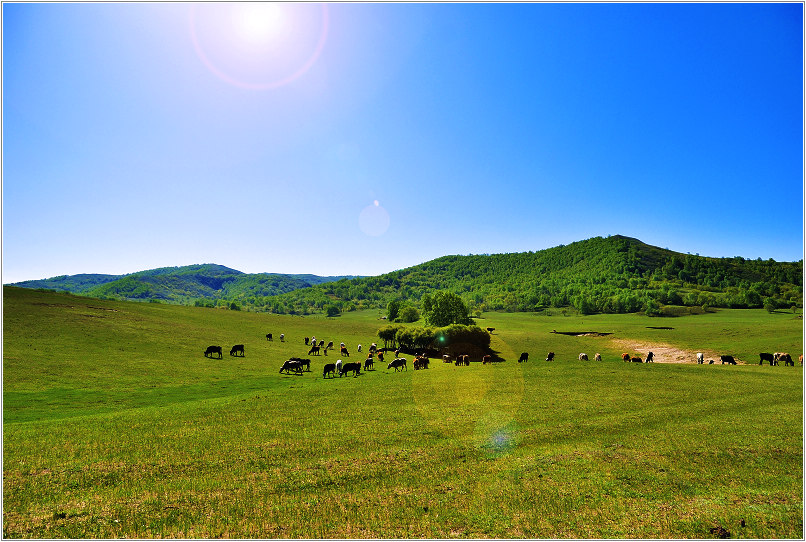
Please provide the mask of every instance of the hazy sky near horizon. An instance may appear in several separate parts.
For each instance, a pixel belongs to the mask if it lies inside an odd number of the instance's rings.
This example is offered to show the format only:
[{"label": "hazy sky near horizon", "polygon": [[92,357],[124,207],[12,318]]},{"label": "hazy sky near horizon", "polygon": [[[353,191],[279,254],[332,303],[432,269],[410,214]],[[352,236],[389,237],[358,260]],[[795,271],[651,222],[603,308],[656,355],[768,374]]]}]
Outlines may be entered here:
[{"label": "hazy sky near horizon", "polygon": [[371,4],[4,3],[3,9],[3,283],[81,273],[121,274],[159,267],[213,262],[247,272],[377,275],[446,255],[535,251],[592,237],[620,234],[681,252],[794,261],[803,255],[803,7],[801,3]]}]

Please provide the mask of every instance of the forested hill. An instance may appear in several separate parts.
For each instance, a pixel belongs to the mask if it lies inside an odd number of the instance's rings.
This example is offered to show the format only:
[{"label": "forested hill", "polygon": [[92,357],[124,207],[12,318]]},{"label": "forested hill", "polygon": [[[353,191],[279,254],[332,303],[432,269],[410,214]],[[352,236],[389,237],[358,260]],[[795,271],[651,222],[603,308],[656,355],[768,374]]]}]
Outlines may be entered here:
[{"label": "forested hill", "polygon": [[59,290],[94,297],[217,306],[293,314],[346,311],[365,308],[385,309],[392,299],[418,308],[423,294],[442,290],[458,294],[473,312],[490,310],[525,311],[571,307],[583,313],[607,312],[618,313],[642,311],[658,315],[679,306],[700,310],[704,307],[766,308],[770,310],[803,306],[803,263],[741,258],[714,258],[679,253],[648,245],[636,239],[617,235],[604,238],[598,237],[535,252],[442,257],[416,266],[373,277],[321,277],[313,275],[247,274],[219,265],[210,264],[162,268],[125,275],[78,275],[14,284],[18,286]]},{"label": "forested hill", "polygon": [[572,307],[584,313],[606,312],[619,313],[643,311],[660,314],[665,306],[757,308],[764,307],[768,309],[802,307],[802,262],[777,262],[770,260],[735,258],[714,258],[679,253],[648,245],[636,239],[617,235],[604,238],[598,237],[536,252],[486,255],[446,256],[412,267],[379,276],[332,282],[263,300],[263,310],[297,313],[334,306],[342,310],[383,307],[394,298],[417,307],[423,294],[444,289],[460,295],[473,312],[486,310],[533,311],[551,307]]},{"label": "forested hill", "polygon": [[299,275],[265,273],[249,274],[212,263],[178,267],[168,267],[143,271],[125,275],[87,274],[55,277],[50,279],[26,281],[14,284],[20,287],[50,289],[93,297],[126,300],[153,301],[211,306],[231,306],[235,300],[242,301],[260,299],[328,282],[352,277],[325,277],[307,274]]}]

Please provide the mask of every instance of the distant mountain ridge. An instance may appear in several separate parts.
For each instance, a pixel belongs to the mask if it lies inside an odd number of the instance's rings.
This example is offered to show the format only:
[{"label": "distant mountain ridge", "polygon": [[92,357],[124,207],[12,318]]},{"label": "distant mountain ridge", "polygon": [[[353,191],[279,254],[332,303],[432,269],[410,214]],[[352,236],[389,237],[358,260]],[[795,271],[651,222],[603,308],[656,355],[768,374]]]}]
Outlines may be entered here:
[{"label": "distant mountain ridge", "polygon": [[660,315],[668,307],[685,307],[702,311],[709,307],[762,308],[770,310],[803,306],[803,262],[777,262],[771,259],[715,258],[681,253],[646,244],[635,238],[617,235],[589,239],[534,252],[441,257],[415,266],[372,277],[321,277],[313,275],[249,274],[215,264],[162,268],[120,276],[102,275],[79,275],[19,283],[14,286],[54,289],[93,297],[217,306],[287,314],[364,309],[384,309],[392,299],[418,307],[424,294],[442,290],[458,294],[473,311],[538,311],[549,308],[572,308],[582,314],[643,312]]},{"label": "distant mountain ridge", "polygon": [[48,289],[92,297],[126,300],[157,301],[186,304],[198,304],[199,300],[217,301],[254,296],[272,296],[324,283],[329,281],[356,278],[352,276],[320,276],[309,274],[283,274],[267,273],[249,274],[217,264],[197,264],[178,267],[165,267],[121,275],[93,274],[66,275],[40,280],[32,280],[11,284],[18,287]]}]

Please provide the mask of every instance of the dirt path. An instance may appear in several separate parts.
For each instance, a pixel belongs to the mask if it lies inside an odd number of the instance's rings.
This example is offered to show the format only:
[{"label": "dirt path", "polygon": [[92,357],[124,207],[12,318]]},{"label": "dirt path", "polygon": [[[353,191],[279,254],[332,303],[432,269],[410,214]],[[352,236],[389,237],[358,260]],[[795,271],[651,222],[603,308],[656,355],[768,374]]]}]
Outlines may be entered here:
[{"label": "dirt path", "polygon": [[[649,351],[653,352],[654,361],[660,363],[697,363],[696,356],[697,352],[684,350],[667,344],[655,342],[649,343],[643,343],[639,341],[626,339],[614,339],[610,340],[612,344],[619,349],[632,355],[638,355],[643,359]],[[715,360],[715,363],[719,363],[719,354],[711,351],[704,350],[700,350],[704,355],[706,365],[709,359]],[[737,362],[742,362],[737,359]]]}]

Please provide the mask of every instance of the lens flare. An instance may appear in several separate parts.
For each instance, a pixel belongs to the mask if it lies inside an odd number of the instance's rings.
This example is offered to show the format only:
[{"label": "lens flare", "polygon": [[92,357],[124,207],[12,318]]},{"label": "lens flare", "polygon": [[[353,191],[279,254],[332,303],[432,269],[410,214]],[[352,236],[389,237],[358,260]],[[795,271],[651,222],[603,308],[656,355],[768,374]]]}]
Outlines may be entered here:
[{"label": "lens flare", "polygon": [[370,236],[377,237],[382,235],[388,230],[390,223],[390,217],[388,213],[380,204],[378,200],[374,200],[372,204],[364,208],[359,215],[359,227],[363,233]]},{"label": "lens flare", "polygon": [[273,89],[288,84],[306,73],[320,56],[327,38],[329,22],[327,4],[315,4],[278,2],[270,3],[233,2],[193,4],[190,8],[189,17],[190,34],[196,54],[209,70],[227,83],[243,88],[255,90]]}]

